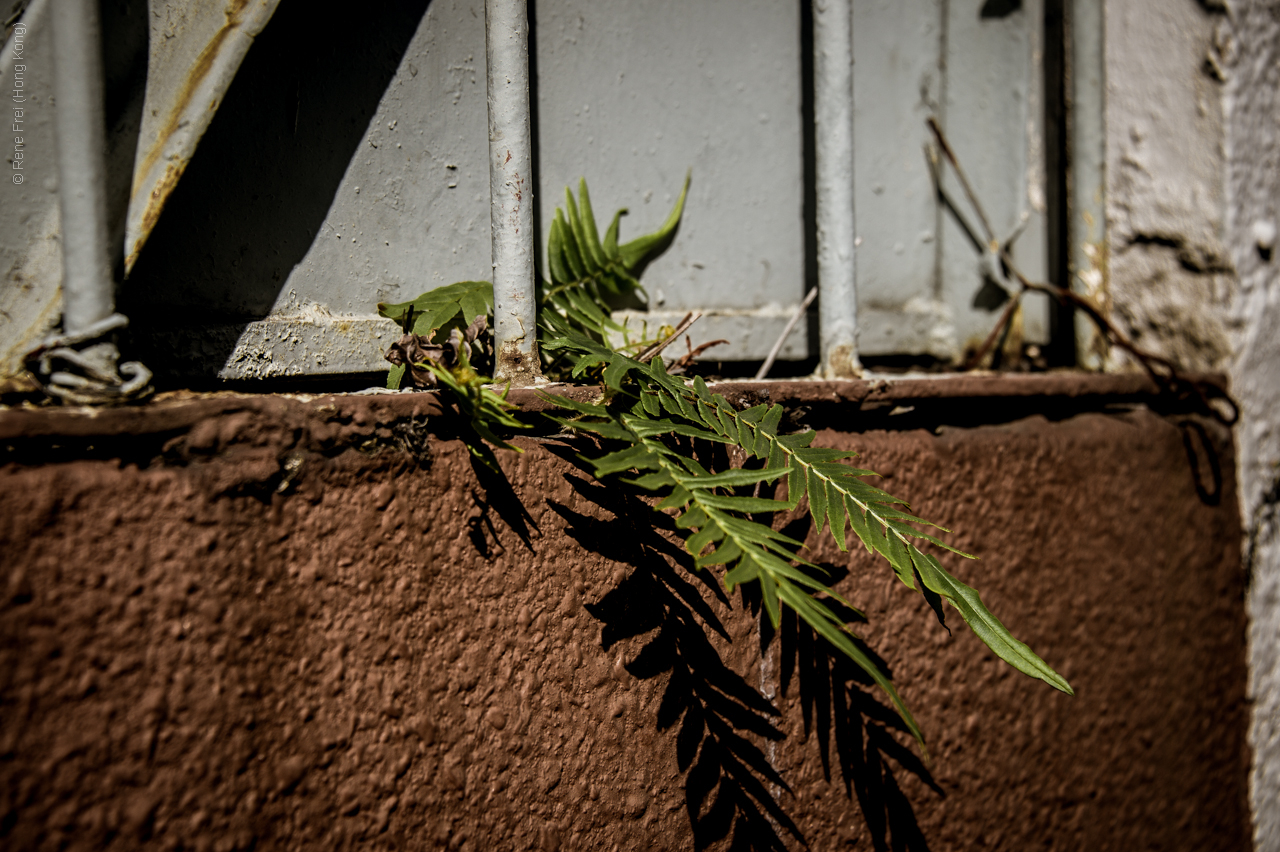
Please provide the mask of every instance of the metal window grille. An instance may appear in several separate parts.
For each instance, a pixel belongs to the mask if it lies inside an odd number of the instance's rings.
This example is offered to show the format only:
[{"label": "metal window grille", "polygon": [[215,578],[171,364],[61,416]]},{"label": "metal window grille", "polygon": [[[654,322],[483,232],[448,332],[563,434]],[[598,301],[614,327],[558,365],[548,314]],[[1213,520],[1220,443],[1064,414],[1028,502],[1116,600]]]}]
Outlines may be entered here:
[{"label": "metal window grille", "polygon": [[[768,0],[616,0],[438,0],[399,4],[334,45],[322,38],[322,8],[264,0],[229,17],[218,5],[185,3],[185,18],[106,19],[106,222],[111,260],[126,277],[119,294],[152,358],[190,373],[233,379],[375,371],[395,329],[372,313],[375,302],[405,299],[454,280],[496,277],[499,338],[531,345],[531,318],[505,310],[532,287],[531,266],[565,185],[587,176],[598,211],[629,207],[623,228],[647,229],[661,221],[690,165],[695,181],[678,240],[645,276],[651,304],[632,319],[660,324],[701,309],[700,334],[733,341],[708,358],[762,359],[812,286],[820,284],[819,308],[787,338],[782,359],[817,357],[826,375],[851,375],[861,358],[897,355],[955,361],[992,325],[990,278],[999,276],[950,177],[931,160],[925,118],[937,116],[961,155],[1002,239],[1013,237],[1017,262],[1031,277],[1053,278],[1046,192],[1045,19],[1059,13],[1070,19],[1072,184],[1067,188],[1069,259],[1076,287],[1100,287],[1105,268],[1101,195],[1102,96],[1101,5],[1097,0],[929,0],[779,4]],[[9,363],[57,318],[62,256],[51,248],[60,233],[51,99],[29,108],[28,182],[5,203],[0,335]],[[28,83],[51,94],[53,51],[44,1],[27,7]],[[1031,302],[1021,330],[1031,343],[1050,338],[1047,305]],[[521,235],[502,237],[518,193]],[[499,121],[503,115],[531,128],[525,138]]]}]

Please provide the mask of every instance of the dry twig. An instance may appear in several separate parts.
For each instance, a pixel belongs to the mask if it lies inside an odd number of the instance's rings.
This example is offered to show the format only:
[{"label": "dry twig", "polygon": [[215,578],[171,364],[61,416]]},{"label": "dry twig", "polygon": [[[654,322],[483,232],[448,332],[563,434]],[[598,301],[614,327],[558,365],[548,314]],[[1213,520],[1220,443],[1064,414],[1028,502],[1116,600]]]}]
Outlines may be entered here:
[{"label": "dry twig", "polygon": [[[969,361],[965,368],[972,369],[985,357],[1011,318],[1023,295],[1030,291],[1045,293],[1062,303],[1081,310],[1104,333],[1111,343],[1128,353],[1139,363],[1160,390],[1180,398],[1195,397],[1203,411],[1225,425],[1233,425],[1239,418],[1239,408],[1233,398],[1219,387],[1185,378],[1170,360],[1140,348],[1112,322],[1096,304],[1085,295],[1051,284],[1031,281],[1016,267],[1007,244],[1000,244],[980,203],[943,131],[933,117],[926,120],[942,152],[952,167],[983,227],[991,249],[997,252],[1001,263],[1020,285],[1019,292],[1011,296],[1009,304],[979,350]],[[1226,412],[1212,403],[1217,399],[1227,406]]]}]

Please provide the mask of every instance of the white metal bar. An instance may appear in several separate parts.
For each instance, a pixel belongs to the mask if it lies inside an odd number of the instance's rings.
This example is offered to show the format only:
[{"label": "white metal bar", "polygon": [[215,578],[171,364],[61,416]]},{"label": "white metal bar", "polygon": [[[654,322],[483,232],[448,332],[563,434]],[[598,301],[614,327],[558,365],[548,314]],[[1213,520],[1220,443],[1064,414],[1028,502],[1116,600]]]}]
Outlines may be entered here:
[{"label": "white metal bar", "polygon": [[[1069,131],[1070,157],[1069,228],[1071,287],[1089,297],[1106,309],[1109,286],[1105,196],[1106,129],[1105,124],[1106,97],[1104,0],[1071,0],[1069,10],[1070,54]],[[1077,360],[1082,365],[1096,370],[1106,366],[1106,354],[1096,346],[1097,330],[1086,317],[1079,316],[1076,324]]]},{"label": "white metal bar", "polygon": [[54,46],[57,146],[63,260],[63,321],[65,334],[77,336],[113,314],[114,288],[108,252],[105,191],[105,139],[104,98],[98,4],[95,0],[60,0],[51,4]]},{"label": "white metal bar", "polygon": [[529,34],[526,0],[485,0],[492,257],[494,293],[495,379],[517,386],[533,384],[541,375],[536,336],[532,163],[528,50]]},{"label": "white metal bar", "polygon": [[852,0],[813,0],[816,182],[816,216],[817,220],[821,373],[826,378],[855,377],[861,372],[857,353],[857,312],[855,278],[855,229],[853,173],[853,107]]}]

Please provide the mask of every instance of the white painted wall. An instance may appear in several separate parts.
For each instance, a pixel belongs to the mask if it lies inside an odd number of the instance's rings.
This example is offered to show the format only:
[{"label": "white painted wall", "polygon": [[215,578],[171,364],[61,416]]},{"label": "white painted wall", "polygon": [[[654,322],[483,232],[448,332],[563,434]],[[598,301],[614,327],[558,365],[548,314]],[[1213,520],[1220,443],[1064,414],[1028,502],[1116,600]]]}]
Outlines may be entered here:
[{"label": "white painted wall", "polygon": [[1225,245],[1223,84],[1209,73],[1207,61],[1221,16],[1209,13],[1196,0],[1114,0],[1106,5],[1108,227],[1111,252],[1111,293],[1115,317],[1139,345],[1192,368],[1225,369],[1231,354],[1227,315],[1234,287]]},{"label": "white painted wall", "polygon": [[1226,4],[1183,0],[1111,0],[1107,13],[1108,135],[1108,205],[1113,315],[1143,346],[1166,355],[1188,369],[1225,369],[1242,413],[1237,433],[1238,476],[1249,585],[1249,694],[1253,703],[1251,796],[1257,851],[1280,852],[1280,383],[1280,259],[1274,245],[1280,206],[1280,4],[1274,0],[1235,0]]}]

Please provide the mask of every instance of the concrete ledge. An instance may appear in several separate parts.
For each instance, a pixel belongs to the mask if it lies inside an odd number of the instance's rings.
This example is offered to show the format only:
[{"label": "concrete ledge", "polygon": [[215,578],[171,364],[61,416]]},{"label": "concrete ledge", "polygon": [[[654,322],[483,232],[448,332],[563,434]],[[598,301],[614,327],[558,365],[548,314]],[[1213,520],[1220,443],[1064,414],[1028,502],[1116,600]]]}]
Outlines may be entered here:
[{"label": "concrete ledge", "polygon": [[[1187,402],[1165,398],[1144,374],[1091,374],[1067,372],[1040,374],[963,374],[951,376],[889,377],[858,381],[781,381],[713,383],[712,388],[740,406],[775,401],[794,409],[835,409],[845,414],[843,429],[878,428],[920,428],[919,417],[894,416],[895,420],[848,419],[849,414],[884,414],[893,408],[939,403],[928,410],[940,422],[950,422],[961,412],[971,424],[1008,422],[1010,401],[1023,400],[1039,410],[1062,410],[1069,414],[1112,409],[1118,406],[1148,405],[1161,411],[1190,411]],[[256,412],[262,415],[372,424],[417,416],[434,416],[443,413],[434,393],[411,392],[388,394],[249,394],[237,392],[200,393],[183,391],[163,394],[141,406],[104,409],[65,407],[0,407],[0,441],[39,436],[95,436],[146,435],[190,427],[203,420],[236,412]],[[600,392],[595,385],[550,385],[541,390],[515,389],[508,398],[528,412],[551,408],[540,396],[541,392],[595,400]],[[1224,388],[1225,380],[1218,374],[1199,374],[1188,378]],[[966,403],[978,400],[986,401],[985,408],[971,409]]]},{"label": "concrete ledge", "polygon": [[182,376],[215,376],[222,380],[247,380],[375,372],[387,369],[383,354],[402,332],[390,319],[360,316],[336,317],[311,304],[304,315],[273,317],[258,321],[229,324],[210,324],[198,327],[160,327],[149,331],[144,350],[166,374]]}]

